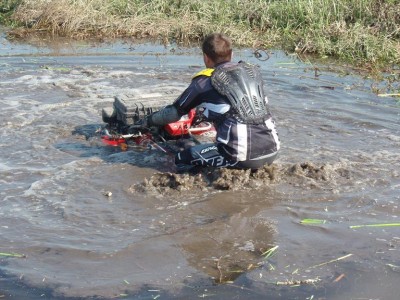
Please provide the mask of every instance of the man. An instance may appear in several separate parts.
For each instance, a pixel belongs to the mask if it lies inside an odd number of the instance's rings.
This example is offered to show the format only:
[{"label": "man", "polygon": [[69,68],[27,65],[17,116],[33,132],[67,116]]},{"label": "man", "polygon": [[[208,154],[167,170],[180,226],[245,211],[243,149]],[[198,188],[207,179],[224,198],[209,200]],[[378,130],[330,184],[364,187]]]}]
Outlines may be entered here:
[{"label": "man", "polygon": [[257,169],[266,164],[271,164],[277,156],[280,146],[280,142],[276,131],[274,122],[267,106],[268,101],[264,94],[261,75],[257,67],[243,62],[235,63],[231,62],[232,56],[231,40],[223,34],[215,33],[206,37],[202,45],[203,57],[206,69],[196,74],[188,88],[176,99],[174,103],[151,115],[145,121],[144,126],[161,126],[178,120],[192,109],[198,107],[203,108],[206,119],[214,123],[217,132],[215,143],[196,145],[177,153],[175,157],[177,168],[196,165],[218,167],[226,167],[242,169]]}]

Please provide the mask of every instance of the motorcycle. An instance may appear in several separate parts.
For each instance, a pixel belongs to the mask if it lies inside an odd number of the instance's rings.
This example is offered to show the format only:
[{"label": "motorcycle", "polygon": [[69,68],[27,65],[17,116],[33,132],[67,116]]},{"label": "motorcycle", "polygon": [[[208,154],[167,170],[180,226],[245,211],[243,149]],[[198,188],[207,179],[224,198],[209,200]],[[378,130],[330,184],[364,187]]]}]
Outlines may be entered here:
[{"label": "motorcycle", "polygon": [[150,127],[144,127],[138,124],[145,118],[165,106],[166,102],[171,103],[170,100],[160,100],[159,97],[151,97],[141,98],[125,96],[115,96],[112,108],[102,108],[102,120],[106,124],[102,130],[101,139],[107,145],[125,148],[132,144],[158,150],[164,153],[176,153],[184,149],[189,146],[205,142],[210,142],[215,136],[216,132],[212,123],[204,121],[204,117],[200,108],[193,109],[186,115],[182,116],[180,120],[161,127],[154,126]]}]

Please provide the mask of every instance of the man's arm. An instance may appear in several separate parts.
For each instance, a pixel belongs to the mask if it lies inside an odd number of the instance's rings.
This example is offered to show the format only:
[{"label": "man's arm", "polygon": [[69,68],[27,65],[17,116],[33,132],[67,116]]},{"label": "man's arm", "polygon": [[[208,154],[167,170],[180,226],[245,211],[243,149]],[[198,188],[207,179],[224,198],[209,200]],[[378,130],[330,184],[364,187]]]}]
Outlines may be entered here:
[{"label": "man's arm", "polygon": [[161,126],[178,121],[181,117],[182,115],[178,113],[178,111],[174,105],[169,105],[158,111],[150,115],[147,119],[147,126],[153,126],[153,125],[157,126]]},{"label": "man's arm", "polygon": [[146,120],[146,126],[161,126],[177,121],[184,115],[188,113],[193,108],[197,107],[201,103],[201,99],[200,94],[201,94],[211,89],[211,85],[209,79],[204,76],[199,76],[201,77],[194,78],[191,83],[181,95],[175,100],[173,104],[169,105],[158,111],[149,116]]},{"label": "man's arm", "polygon": [[151,125],[161,126],[177,121],[184,115],[188,113],[191,109],[195,107],[199,104],[197,100],[198,92],[196,80],[195,78],[191,83],[186,89],[174,102],[174,103],[165,107],[159,111],[154,113],[147,118],[147,126],[153,126]]}]

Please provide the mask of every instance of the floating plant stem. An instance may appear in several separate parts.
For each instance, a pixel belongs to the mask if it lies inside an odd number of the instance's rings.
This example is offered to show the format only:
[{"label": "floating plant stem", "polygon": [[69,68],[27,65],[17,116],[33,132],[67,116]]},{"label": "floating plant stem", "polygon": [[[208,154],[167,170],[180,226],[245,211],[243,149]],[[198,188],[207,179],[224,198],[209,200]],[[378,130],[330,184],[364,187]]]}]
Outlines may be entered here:
[{"label": "floating plant stem", "polygon": [[15,253],[10,253],[0,252],[0,256],[11,257],[21,258],[25,258],[26,256],[27,255]]},{"label": "floating plant stem", "polygon": [[348,227],[352,229],[358,228],[369,227],[391,227],[400,226],[400,223],[382,223],[378,224],[372,224],[358,225],[354,225]]},{"label": "floating plant stem", "polygon": [[306,218],[308,219],[304,219],[300,221],[300,224],[308,225],[325,224],[326,222],[326,220],[318,219],[312,219]]},{"label": "floating plant stem", "polygon": [[329,264],[335,262],[345,259],[353,255],[354,254],[347,254],[347,255],[325,262],[312,266],[309,268],[314,268]]},{"label": "floating plant stem", "polygon": [[265,259],[267,259],[273,256],[276,252],[276,250],[280,247],[277,245],[273,247],[261,254],[263,256],[264,256]]}]

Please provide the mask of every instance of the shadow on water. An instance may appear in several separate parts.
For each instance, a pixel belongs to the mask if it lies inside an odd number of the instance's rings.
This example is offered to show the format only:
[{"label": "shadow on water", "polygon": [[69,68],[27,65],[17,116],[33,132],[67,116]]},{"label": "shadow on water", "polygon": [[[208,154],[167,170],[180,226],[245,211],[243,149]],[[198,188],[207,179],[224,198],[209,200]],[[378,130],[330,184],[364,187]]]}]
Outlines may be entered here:
[{"label": "shadow on water", "polygon": [[234,283],[215,284],[209,280],[204,279],[196,281],[184,281],[178,286],[175,291],[159,289],[161,287],[147,284],[138,289],[134,292],[127,291],[110,298],[99,297],[95,296],[83,297],[66,297],[58,294],[51,288],[40,288],[27,284],[23,281],[12,276],[7,276],[4,272],[0,271],[0,281],[1,285],[0,294],[1,299],[9,300],[13,299],[24,300],[95,300],[115,299],[138,300],[163,299],[167,300],[180,299],[192,299],[196,298],[205,299],[219,299],[223,300],[240,299],[244,300],[263,299],[275,300],[276,299],[311,299],[336,299],[334,295],[339,294],[344,290],[348,290],[352,283],[347,280],[343,280],[338,284],[330,284],[322,286],[313,285],[285,286],[278,286],[273,283],[266,285],[262,288],[255,286],[253,282],[244,276],[238,276]]},{"label": "shadow on water", "polygon": [[[338,282],[334,281],[340,278],[341,274],[337,274],[326,284],[279,286],[272,282],[261,287],[245,276],[239,276],[234,283],[216,284],[205,279],[194,281],[188,281],[182,282],[175,292],[170,290],[164,290],[159,287],[146,284],[132,292],[127,291],[111,298],[98,297],[94,296],[88,297],[67,297],[58,295],[50,288],[38,288],[27,284],[17,278],[5,275],[4,272],[0,271],[0,280],[1,284],[0,295],[1,299],[36,300],[44,299],[53,300],[94,300],[115,299],[138,300],[163,299],[169,300],[176,299],[192,299],[196,298],[205,299],[219,299],[224,300],[239,299],[243,300],[264,299],[272,300],[279,299],[334,299],[338,300],[343,299],[351,299],[344,296],[351,291],[353,287],[363,280],[369,283],[372,276],[377,281],[388,280],[388,289],[395,279],[390,280],[390,275],[377,279],[374,274],[367,275],[351,276],[345,277]],[[360,291],[363,297],[358,299],[373,299],[369,297],[370,289],[366,287],[364,292]],[[396,299],[395,291],[387,293],[393,298],[381,298],[384,299]],[[347,269],[358,268],[355,266],[348,266]],[[351,273],[347,273],[344,268],[343,270],[346,274],[351,275]]]},{"label": "shadow on water", "polygon": [[5,271],[2,270],[7,264],[0,260],[0,286],[0,298],[6,300],[10,299],[23,300],[37,300],[41,299],[62,300],[76,300],[91,299],[95,300],[100,298],[93,297],[89,298],[71,297],[66,298],[62,296],[58,296],[54,294],[54,290],[51,288],[39,288],[36,286],[31,286],[22,280],[24,278],[19,278],[11,275],[7,275]]},{"label": "shadow on water", "polygon": [[108,145],[103,142],[101,136],[101,131],[105,124],[89,124],[84,125],[76,126],[71,135],[76,139],[57,143],[55,147],[61,151],[72,153],[80,157],[98,157],[108,163],[128,163],[137,167],[144,168],[150,168],[160,172],[174,172],[173,157],[173,153],[163,153],[151,147],[144,147],[131,143],[120,145]]}]

